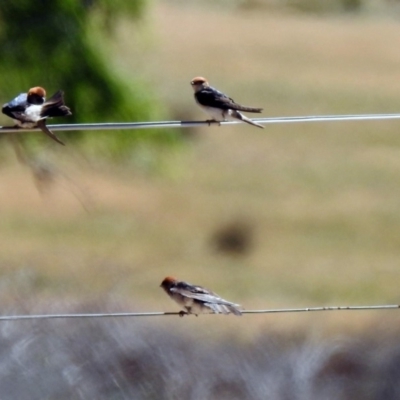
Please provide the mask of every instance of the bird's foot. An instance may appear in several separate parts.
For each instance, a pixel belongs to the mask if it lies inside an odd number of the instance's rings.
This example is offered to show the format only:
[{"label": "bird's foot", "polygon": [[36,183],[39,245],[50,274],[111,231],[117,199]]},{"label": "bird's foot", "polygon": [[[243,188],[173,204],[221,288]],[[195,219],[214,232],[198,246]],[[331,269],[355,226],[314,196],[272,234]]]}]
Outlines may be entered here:
[{"label": "bird's foot", "polygon": [[186,315],[189,315],[189,313],[185,311],[183,311],[183,310],[179,312],[179,316],[182,317]]},{"label": "bird's foot", "polygon": [[[211,126],[212,123],[219,122],[214,119],[210,119],[205,121],[208,123],[208,126]],[[219,124],[220,125],[221,125],[220,121]]]}]

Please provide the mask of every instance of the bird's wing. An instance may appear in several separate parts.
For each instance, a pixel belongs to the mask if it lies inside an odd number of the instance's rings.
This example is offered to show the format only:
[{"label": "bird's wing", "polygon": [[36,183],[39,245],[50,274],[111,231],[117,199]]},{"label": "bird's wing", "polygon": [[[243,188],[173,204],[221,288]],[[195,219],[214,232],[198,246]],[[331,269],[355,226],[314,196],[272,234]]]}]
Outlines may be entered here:
[{"label": "bird's wing", "polygon": [[8,106],[13,109],[14,108],[20,109],[22,107],[26,107],[28,104],[27,99],[27,95],[26,93],[22,93],[8,103]]},{"label": "bird's wing", "polygon": [[60,105],[64,104],[64,100],[63,95],[64,97],[64,92],[61,90],[59,90],[51,96],[46,102],[47,103],[53,104]]},{"label": "bird's wing", "polygon": [[236,109],[239,105],[235,101],[216,89],[211,87],[207,87],[195,93],[196,98],[199,103],[204,106],[213,107],[223,109]]},{"label": "bird's wing", "polygon": [[65,105],[63,95],[63,91],[59,90],[50,98],[44,103],[41,112],[41,117],[44,118],[59,117],[72,115],[70,109]]},{"label": "bird's wing", "polygon": [[223,299],[216,294],[207,290],[200,286],[195,286],[189,285],[184,282],[180,282],[175,287],[170,289],[172,292],[181,294],[182,296],[190,298],[201,301],[207,303],[221,304],[228,305],[233,305],[238,306],[238,305]]},{"label": "bird's wing", "polygon": [[18,118],[19,115],[24,112],[28,104],[27,101],[27,95],[26,93],[22,93],[9,102],[3,105],[2,109],[2,113],[10,117],[11,118]]}]

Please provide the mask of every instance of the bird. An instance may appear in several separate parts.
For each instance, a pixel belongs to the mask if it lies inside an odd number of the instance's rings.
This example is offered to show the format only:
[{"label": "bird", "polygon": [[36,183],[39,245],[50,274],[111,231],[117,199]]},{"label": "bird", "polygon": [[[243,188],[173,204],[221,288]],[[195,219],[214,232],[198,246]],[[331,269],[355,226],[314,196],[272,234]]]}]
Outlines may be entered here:
[{"label": "bird", "polygon": [[166,277],[160,285],[171,298],[186,310],[179,313],[181,317],[185,315],[192,314],[196,315],[205,313],[218,314],[228,314],[232,313],[237,316],[243,315],[240,309],[241,306],[223,299],[218,295],[210,291],[203,287],[191,284],[183,281],[179,281],[172,277]]},{"label": "bird", "polygon": [[70,109],[65,105],[63,95],[65,94],[60,90],[58,91],[46,101],[46,92],[44,88],[37,86],[32,88],[26,93],[19,94],[16,98],[2,106],[2,113],[13,119],[16,124],[15,128],[39,128],[48,136],[60,144],[65,145],[52,131],[47,128],[46,123],[47,118],[66,116],[72,115]]},{"label": "bird", "polygon": [[203,77],[194,77],[190,83],[194,91],[194,96],[197,103],[206,113],[212,117],[212,119],[206,121],[210,123],[214,121],[220,122],[228,119],[239,120],[263,129],[265,127],[253,121],[241,113],[240,111],[256,113],[261,113],[263,109],[262,108],[258,108],[243,106],[237,103],[231,98],[209,85],[208,81]]}]

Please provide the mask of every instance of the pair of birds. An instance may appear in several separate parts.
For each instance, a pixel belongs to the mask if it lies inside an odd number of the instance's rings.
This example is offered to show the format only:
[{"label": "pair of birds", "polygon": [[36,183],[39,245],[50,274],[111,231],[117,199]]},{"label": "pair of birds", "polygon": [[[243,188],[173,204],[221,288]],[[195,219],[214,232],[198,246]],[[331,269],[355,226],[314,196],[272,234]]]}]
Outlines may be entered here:
[{"label": "pair of birds", "polygon": [[[54,94],[51,98],[46,101],[46,91],[41,87],[33,87],[26,93],[22,93],[14,99],[2,106],[2,113],[14,119],[17,128],[39,128],[47,135],[54,140],[63,145],[65,144],[46,126],[46,118],[69,116],[72,114],[69,108],[65,105],[62,91],[60,90]],[[262,108],[256,108],[243,106],[237,103],[231,98],[214,88],[210,86],[206,79],[202,77],[196,77],[191,82],[196,102],[212,118],[206,122],[221,122],[228,119],[239,120],[263,129],[263,126],[245,116],[241,112],[261,113]]]},{"label": "pair of birds", "polygon": [[[186,310],[180,312],[180,316],[187,314],[215,313],[216,314],[233,314],[237,316],[242,316],[240,305],[225,300],[218,295],[201,286],[193,285],[183,281],[179,281],[171,277],[167,277],[162,281],[161,286],[169,296]],[[202,77],[197,77],[190,81],[195,93],[195,99],[198,105],[208,114],[213,118],[207,122],[220,122],[229,119],[240,120],[263,129],[264,127],[243,115],[241,111],[247,112],[260,113],[263,109],[244,106],[237,103],[231,98],[209,85],[206,79]]]},{"label": "pair of birds", "polygon": [[[228,314],[232,313],[237,316],[242,316],[240,305],[225,300],[218,295],[201,286],[193,285],[183,281],[179,281],[171,277],[167,277],[162,281],[161,286],[169,296],[186,310],[180,312],[180,316],[187,314],[193,314],[197,315],[203,313]],[[220,122],[228,119],[239,120],[263,129],[263,126],[253,121],[241,113],[241,111],[247,112],[260,113],[263,109],[243,106],[237,103],[231,98],[214,88],[210,86],[206,79],[202,77],[196,77],[191,82],[194,92],[195,99],[198,105],[208,114],[213,118],[207,121],[210,123],[215,121]]]}]

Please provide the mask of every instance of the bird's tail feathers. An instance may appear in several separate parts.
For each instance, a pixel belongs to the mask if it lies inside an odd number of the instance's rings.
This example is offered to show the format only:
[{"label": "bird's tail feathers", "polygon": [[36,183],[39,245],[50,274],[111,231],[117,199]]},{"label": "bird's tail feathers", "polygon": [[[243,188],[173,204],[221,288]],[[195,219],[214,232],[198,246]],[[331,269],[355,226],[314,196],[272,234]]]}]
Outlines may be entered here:
[{"label": "bird's tail feathers", "polygon": [[227,306],[232,314],[236,315],[237,316],[242,316],[242,312],[241,311],[238,307],[240,306],[236,305],[229,305],[231,306]]},{"label": "bird's tail feathers", "polygon": [[241,316],[243,314],[242,313],[239,308],[240,306],[236,304],[222,304],[208,303],[207,306],[212,309],[214,313],[219,314],[224,314],[226,315],[231,313],[237,316]]},{"label": "bird's tail feathers", "polygon": [[247,123],[260,128],[264,129],[264,126],[254,121],[242,114],[238,111],[234,110],[232,110],[231,115],[233,117]]},{"label": "bird's tail feathers", "polygon": [[72,115],[70,108],[65,105],[63,95],[63,91],[59,90],[50,98],[44,103],[41,112],[41,117],[44,118],[59,117]]},{"label": "bird's tail feathers", "polygon": [[46,125],[46,123],[45,119],[43,119],[38,121],[37,125],[42,131],[45,134],[57,142],[62,145],[66,145],[49,129]]},{"label": "bird's tail feathers", "polygon": [[255,113],[261,113],[263,110],[263,108],[260,108],[250,107],[234,104],[236,105],[235,109],[238,111],[248,112]]}]

